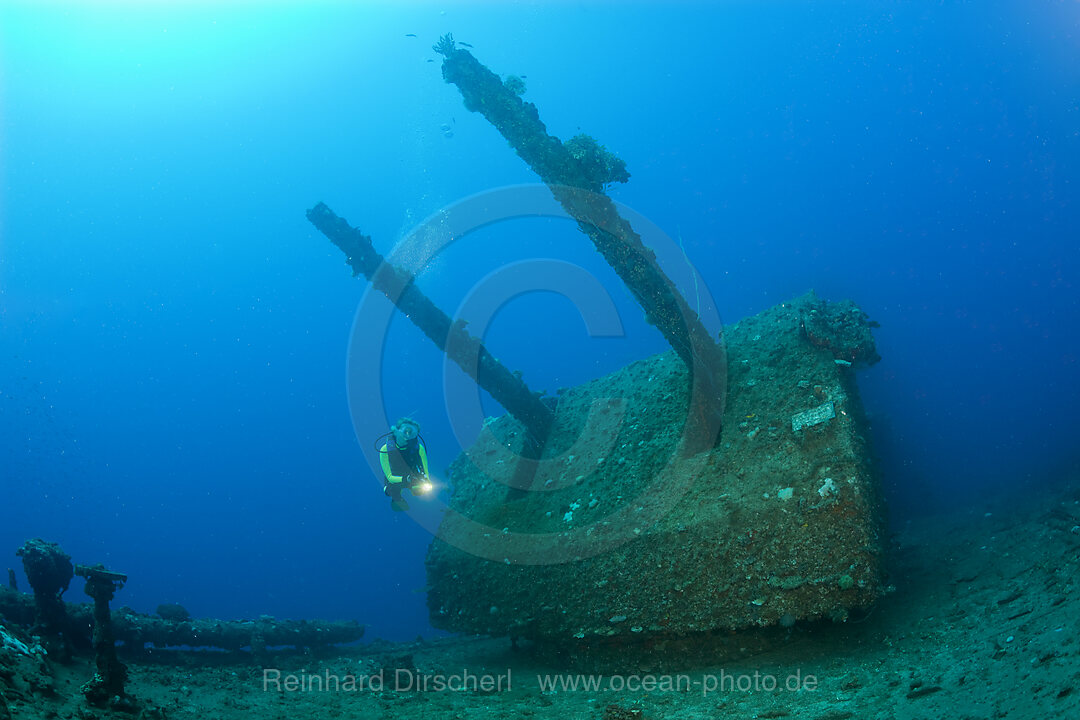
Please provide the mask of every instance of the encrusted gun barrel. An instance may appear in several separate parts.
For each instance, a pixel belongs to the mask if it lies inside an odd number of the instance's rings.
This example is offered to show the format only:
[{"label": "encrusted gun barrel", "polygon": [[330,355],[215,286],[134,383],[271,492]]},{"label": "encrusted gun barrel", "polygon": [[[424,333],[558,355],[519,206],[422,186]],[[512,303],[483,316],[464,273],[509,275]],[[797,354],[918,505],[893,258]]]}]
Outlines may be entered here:
[{"label": "encrusted gun barrel", "polygon": [[660,332],[694,375],[692,433],[685,438],[686,450],[695,451],[712,446],[719,436],[724,403],[726,363],[722,346],[709,334],[699,317],[657,263],[655,255],[625,218],[621,217],[613,201],[604,194],[604,187],[613,182],[625,182],[630,178],[624,163],[591,137],[581,134],[564,143],[548,133],[535,105],[521,99],[517,82],[505,82],[467,51],[456,46],[451,36],[446,36],[433,48],[444,55],[442,70],[444,79],[460,88],[466,109],[483,114],[549,187],[557,200],[585,233],[644,310],[646,317]]},{"label": "encrusted gun barrel", "polygon": [[362,275],[370,281],[375,289],[383,293],[414,324],[469,376],[527,428],[537,444],[542,444],[548,433],[552,419],[552,412],[542,401],[539,393],[532,392],[525,383],[491,354],[481,342],[466,331],[463,322],[452,323],[448,315],[436,306],[415,284],[411,273],[386,261],[374,248],[370,237],[352,227],[322,202],[307,212],[308,219],[345,254],[347,262],[356,275]]}]

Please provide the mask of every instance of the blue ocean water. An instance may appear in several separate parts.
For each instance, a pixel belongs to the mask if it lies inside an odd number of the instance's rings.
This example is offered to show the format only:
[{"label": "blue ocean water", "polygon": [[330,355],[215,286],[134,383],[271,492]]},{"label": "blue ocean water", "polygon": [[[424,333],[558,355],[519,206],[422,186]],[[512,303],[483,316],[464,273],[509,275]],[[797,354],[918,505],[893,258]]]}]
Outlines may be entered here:
[{"label": "blue ocean water", "polygon": [[[521,75],[550,132],[564,139],[586,131],[624,159],[633,177],[610,194],[660,227],[687,255],[670,258],[673,275],[691,261],[725,322],[734,322],[813,288],[827,299],[853,298],[876,320],[881,363],[860,373],[892,523],[922,512],[975,507],[1001,489],[1035,494],[1076,461],[1080,180],[1080,6],[1073,2],[515,4],[204,3],[4,3],[0,8],[0,421],[1,556],[32,536],[58,541],[78,562],[103,562],[132,576],[116,602],[151,613],[159,602],[180,602],[197,616],[350,618],[371,624],[371,634],[398,640],[428,633],[423,559],[431,535],[406,515],[392,513],[365,451],[389,418],[410,414],[421,422],[437,477],[468,441],[450,427],[441,355],[402,317],[385,329],[354,321],[367,283],[351,277],[340,253],[306,221],[304,211],[322,200],[367,233],[384,254],[421,222],[471,195],[538,180],[493,128],[442,81],[432,44],[448,31],[497,73]],[[619,337],[589,337],[573,304],[552,293],[523,294],[501,308],[484,337],[492,351],[536,388],[553,392],[667,348],[612,272],[570,223],[528,217],[484,227],[457,242],[418,277],[421,288],[452,313],[491,272],[523,259],[556,258],[583,268],[611,292],[625,332]],[[384,407],[349,408],[349,373],[381,357]]]}]

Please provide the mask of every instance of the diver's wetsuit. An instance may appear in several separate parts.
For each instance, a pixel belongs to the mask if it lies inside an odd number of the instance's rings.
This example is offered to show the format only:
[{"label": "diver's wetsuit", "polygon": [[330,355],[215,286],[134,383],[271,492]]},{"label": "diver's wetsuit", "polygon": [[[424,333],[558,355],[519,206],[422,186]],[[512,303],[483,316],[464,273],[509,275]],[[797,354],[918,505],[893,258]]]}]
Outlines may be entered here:
[{"label": "diver's wetsuit", "polygon": [[408,508],[401,496],[402,489],[411,489],[414,484],[428,478],[428,465],[426,449],[416,436],[408,441],[404,447],[399,447],[391,434],[379,450],[381,463],[384,474],[384,492],[391,498],[394,509],[404,509]]}]

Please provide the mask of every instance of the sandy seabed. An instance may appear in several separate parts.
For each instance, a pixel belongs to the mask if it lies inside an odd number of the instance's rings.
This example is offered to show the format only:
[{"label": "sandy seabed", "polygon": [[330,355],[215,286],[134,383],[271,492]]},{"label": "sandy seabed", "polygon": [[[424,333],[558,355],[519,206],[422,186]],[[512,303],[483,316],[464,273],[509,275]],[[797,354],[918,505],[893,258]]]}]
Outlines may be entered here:
[{"label": "sandy seabed", "polygon": [[204,653],[162,652],[124,659],[130,671],[128,688],[139,704],[135,713],[87,707],[79,688],[94,673],[91,657],[63,665],[6,651],[0,657],[0,684],[10,717],[19,720],[120,717],[216,720],[347,718],[592,718],[608,720],[698,718],[1007,718],[1080,717],[1080,595],[1080,488],[1074,486],[1020,503],[1015,499],[907,524],[894,535],[889,562],[893,591],[867,616],[858,621],[796,625],[772,650],[685,667],[671,657],[661,670],[608,674],[596,668],[563,667],[525,647],[515,648],[505,639],[455,637],[408,643],[370,642],[317,655],[286,654],[259,659]]}]

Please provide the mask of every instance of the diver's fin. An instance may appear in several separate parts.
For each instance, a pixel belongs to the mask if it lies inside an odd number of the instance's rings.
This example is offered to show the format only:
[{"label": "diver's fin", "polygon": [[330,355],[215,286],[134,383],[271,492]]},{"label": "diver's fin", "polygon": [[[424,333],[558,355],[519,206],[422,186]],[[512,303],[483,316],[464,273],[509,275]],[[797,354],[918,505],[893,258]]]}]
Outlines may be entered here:
[{"label": "diver's fin", "polygon": [[392,501],[391,505],[392,509],[396,512],[407,511],[409,507],[406,501],[402,499],[403,500],[396,500]]}]

